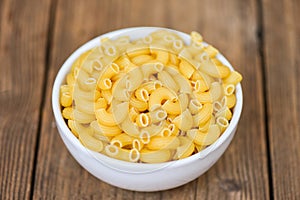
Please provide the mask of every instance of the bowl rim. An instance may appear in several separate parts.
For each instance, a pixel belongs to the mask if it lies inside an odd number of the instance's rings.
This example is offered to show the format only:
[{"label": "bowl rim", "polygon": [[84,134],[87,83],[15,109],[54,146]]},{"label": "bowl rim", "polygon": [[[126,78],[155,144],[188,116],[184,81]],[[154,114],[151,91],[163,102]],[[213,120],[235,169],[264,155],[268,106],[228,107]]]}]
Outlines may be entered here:
[{"label": "bowl rim", "polygon": [[[181,37],[186,41],[190,41],[190,35],[176,30],[167,28],[159,27],[132,27],[130,28],[126,28],[120,29],[103,34],[92,39],[82,45],[78,48],[68,57],[60,68],[56,75],[52,89],[52,108],[57,126],[62,130],[61,136],[62,138],[62,134],[76,147],[82,150],[86,150],[90,153],[97,154],[98,159],[100,157],[104,161],[118,165],[126,166],[130,168],[134,168],[139,167],[147,169],[155,168],[169,164],[173,166],[173,167],[177,167],[191,163],[199,159],[203,159],[209,155],[224,143],[228,139],[231,134],[234,134],[234,130],[237,126],[241,115],[243,103],[243,98],[242,87],[240,83],[237,84],[235,92],[236,98],[236,103],[232,117],[229,125],[223,133],[214,143],[197,153],[193,155],[183,159],[171,161],[160,163],[134,163],[116,159],[107,156],[101,153],[95,152],[88,149],[81,144],[77,137],[75,137],[68,127],[62,115],[61,108],[59,101],[60,91],[60,87],[65,81],[65,77],[70,70],[73,62],[84,52],[92,48],[101,44],[99,39],[106,37],[112,38],[126,34],[143,29],[152,32],[156,30],[166,30],[177,33]],[[231,70],[235,70],[234,69],[227,59],[219,52],[216,57],[221,60],[220,61],[228,66]]]}]

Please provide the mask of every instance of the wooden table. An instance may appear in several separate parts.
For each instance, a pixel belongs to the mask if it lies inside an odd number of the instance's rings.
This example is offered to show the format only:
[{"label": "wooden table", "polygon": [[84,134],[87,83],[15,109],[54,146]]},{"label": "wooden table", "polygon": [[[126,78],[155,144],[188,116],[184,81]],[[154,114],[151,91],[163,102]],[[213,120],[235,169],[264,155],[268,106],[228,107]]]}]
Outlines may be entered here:
[{"label": "wooden table", "polygon": [[[300,0],[202,0],[104,0],[100,1],[86,0],[0,0],[0,106],[0,199],[215,199],[300,199],[300,78],[300,22]],[[198,31],[204,36],[205,40],[218,48],[244,77],[242,84],[244,95],[244,107],[237,134],[228,149],[218,162],[206,173],[197,179],[179,188],[161,192],[147,193],[128,191],[111,186],[95,178],[81,167],[67,151],[56,129],[51,106],[51,96],[53,81],[62,63],[74,50],[87,41],[97,36],[112,30],[133,26],[159,26],[172,28],[185,32]]]}]

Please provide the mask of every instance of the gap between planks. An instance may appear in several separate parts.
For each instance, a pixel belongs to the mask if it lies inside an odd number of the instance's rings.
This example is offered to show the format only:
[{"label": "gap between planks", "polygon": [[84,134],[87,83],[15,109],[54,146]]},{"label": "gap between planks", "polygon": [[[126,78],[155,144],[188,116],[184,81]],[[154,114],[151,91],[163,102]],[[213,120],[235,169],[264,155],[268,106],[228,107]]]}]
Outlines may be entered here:
[{"label": "gap between planks", "polygon": [[35,185],[36,171],[37,162],[39,149],[41,132],[42,128],[43,115],[43,111],[45,104],[46,95],[48,79],[49,70],[50,66],[50,62],[52,45],[53,36],[55,21],[55,16],[57,5],[57,0],[53,0],[50,4],[49,15],[49,20],[47,34],[47,39],[45,55],[45,62],[44,66],[45,68],[43,76],[42,90],[41,95],[41,102],[39,110],[39,115],[38,113],[39,119],[37,133],[36,141],[35,144],[36,144],[34,150],[35,148],[33,163],[31,183],[30,194],[30,199],[33,199]]},{"label": "gap between planks", "polygon": [[264,96],[263,97],[264,116],[265,128],[265,137],[267,153],[267,167],[268,171],[269,189],[269,195],[270,199],[274,199],[274,190],[273,185],[272,170],[271,153],[269,137],[269,123],[268,112],[269,114],[267,99],[268,99],[267,80],[267,75],[265,67],[266,66],[265,59],[265,55],[264,51],[265,45],[265,32],[263,20],[264,20],[263,5],[263,0],[257,0],[257,32],[258,46],[258,50],[260,58],[262,77],[262,88]]}]

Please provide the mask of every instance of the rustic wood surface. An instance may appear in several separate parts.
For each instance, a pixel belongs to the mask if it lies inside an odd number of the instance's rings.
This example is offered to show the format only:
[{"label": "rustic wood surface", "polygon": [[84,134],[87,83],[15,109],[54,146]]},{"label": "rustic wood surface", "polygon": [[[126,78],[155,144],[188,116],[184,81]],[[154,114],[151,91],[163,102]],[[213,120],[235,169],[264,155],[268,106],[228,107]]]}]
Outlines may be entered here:
[{"label": "rustic wood surface", "polygon": [[263,13],[265,13],[263,20],[263,54],[265,66],[265,89],[267,117],[268,131],[267,133],[268,137],[269,149],[271,161],[269,164],[272,180],[273,194],[275,199],[300,199],[300,171],[299,167],[300,163],[300,151],[299,147],[300,141],[300,82],[299,78],[300,72],[300,58],[298,52],[300,49],[300,25],[298,20],[300,13],[300,1],[279,1],[276,5],[270,0],[263,1]]},{"label": "rustic wood surface", "polygon": [[[99,1],[93,0],[46,0],[42,1],[32,0],[0,0],[0,117],[0,199],[162,199],[300,199],[300,102],[300,66],[300,61],[297,50],[300,50],[300,26],[298,22],[300,15],[300,2],[296,0],[249,0],[245,1],[235,0],[224,1],[220,0],[103,0]],[[201,33],[207,42],[217,47],[231,63],[244,77],[242,84],[244,96],[244,107],[237,133],[228,149],[216,164],[206,173],[197,179],[183,186],[171,190],[149,193],[127,191],[107,184],[95,178],[81,167],[67,151],[56,129],[51,106],[51,95],[53,82],[60,67],[67,57],[77,48],[87,41],[101,34],[117,29],[134,26],[158,26],[176,29],[187,33],[195,30]]]}]

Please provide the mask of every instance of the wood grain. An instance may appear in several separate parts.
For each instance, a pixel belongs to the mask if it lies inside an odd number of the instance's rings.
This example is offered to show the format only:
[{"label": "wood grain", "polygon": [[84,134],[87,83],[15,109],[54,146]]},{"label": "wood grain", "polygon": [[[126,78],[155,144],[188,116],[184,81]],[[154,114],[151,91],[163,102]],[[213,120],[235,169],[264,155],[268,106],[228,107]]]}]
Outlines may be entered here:
[{"label": "wood grain", "polygon": [[[70,0],[66,1],[58,0],[56,8],[56,12],[53,29],[52,48],[49,64],[49,71],[47,83],[46,100],[43,111],[41,137],[37,161],[34,194],[34,199],[60,199],[64,198],[75,199],[196,199],[268,199],[269,195],[264,118],[261,63],[260,62],[258,40],[256,36],[257,26],[257,5],[255,0],[245,2],[236,0],[225,3],[220,0],[198,2],[197,0],[161,1],[133,0],[123,1],[119,0],[91,1]],[[232,144],[219,162],[207,173],[196,180],[181,187],[162,192],[148,193],[134,192],[116,188],[98,180],[81,168],[66,150],[57,132],[51,110],[51,89],[56,73],[67,56],[83,43],[96,36],[112,30],[133,26],[159,26],[172,28],[187,32],[194,30],[201,32],[206,40],[220,49],[236,68],[244,74],[243,88],[244,92],[244,110],[237,134]]]},{"label": "wood grain", "polygon": [[299,151],[300,137],[300,83],[299,79],[300,73],[299,67],[300,63],[299,53],[300,49],[300,26],[298,20],[300,16],[300,1],[284,1],[280,0],[275,2],[268,0],[263,0],[264,45],[265,65],[268,117],[269,137],[271,157],[271,163],[274,199],[300,199],[300,172],[299,168],[300,164],[300,149]]},{"label": "wood grain", "polygon": [[35,0],[28,2],[29,1],[2,0],[0,3],[0,55],[1,65],[0,72],[1,76],[0,83],[0,178],[0,199],[29,199],[32,187],[31,183],[33,174],[35,149],[39,126],[39,115],[42,99],[43,79],[45,67],[46,46],[49,15],[50,1],[44,1],[40,2]]},{"label": "wood grain", "polygon": [[227,58],[231,63],[235,69],[241,72],[244,78],[242,82],[243,92],[244,96],[243,111],[236,135],[228,149],[218,162],[203,176],[198,179],[197,192],[197,198],[214,199],[269,199],[269,187],[267,163],[266,137],[264,119],[264,99],[262,77],[262,71],[259,52],[259,41],[256,34],[258,30],[258,13],[256,1],[241,1],[237,0],[233,1],[226,1],[219,0],[215,1],[207,1],[207,4],[202,4],[201,12],[205,13],[200,17],[198,28],[209,43],[217,47]]}]

